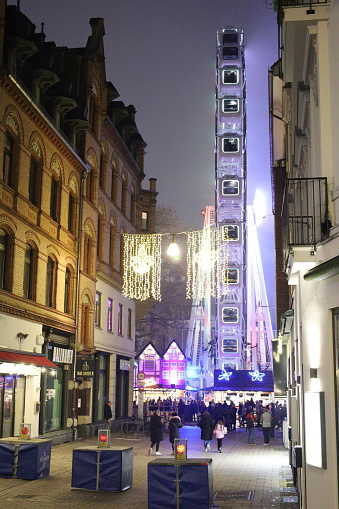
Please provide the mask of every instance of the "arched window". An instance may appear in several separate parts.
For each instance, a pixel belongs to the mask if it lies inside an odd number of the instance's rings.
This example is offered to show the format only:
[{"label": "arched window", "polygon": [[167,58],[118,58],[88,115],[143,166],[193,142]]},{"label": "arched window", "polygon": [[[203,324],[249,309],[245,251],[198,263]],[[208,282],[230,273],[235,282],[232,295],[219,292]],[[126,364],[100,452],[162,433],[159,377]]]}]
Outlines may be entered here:
[{"label": "arched window", "polygon": [[130,219],[131,223],[135,225],[136,221],[136,196],[134,188],[132,191],[131,198],[131,202]]},{"label": "arched window", "polygon": [[109,259],[109,264],[112,269],[114,270],[116,254],[115,256],[116,242],[116,227],[113,219],[111,219],[110,228],[110,240]]},{"label": "arched window", "polygon": [[77,221],[76,214],[76,197],[73,191],[71,189],[69,193],[68,215],[68,229],[71,234],[75,236],[77,231],[76,224],[76,219]]},{"label": "arched window", "polygon": [[121,204],[121,209],[124,214],[126,214],[127,206],[127,182],[126,177],[127,176],[123,175],[122,184]]},{"label": "arched window", "polygon": [[97,257],[102,260],[103,256],[104,236],[104,218],[103,214],[101,210],[99,210],[98,219],[97,241]]},{"label": "arched window", "polygon": [[111,194],[111,198],[116,204],[117,199],[118,179],[118,163],[116,158],[114,158],[112,162],[113,163],[112,174]]},{"label": "arched window", "polygon": [[25,298],[36,301],[36,289],[37,267],[37,251],[31,244],[27,244],[25,250],[24,271],[23,294]]},{"label": "arched window", "polygon": [[13,255],[12,257],[13,245],[13,240],[11,236],[5,230],[0,228],[0,289],[8,291],[12,291],[12,263]]},{"label": "arched window", "polygon": [[31,203],[37,207],[39,206],[40,202],[41,177],[41,162],[37,158],[32,155],[30,159],[29,187],[29,199]]},{"label": "arched window", "polygon": [[50,215],[52,219],[56,222],[60,221],[59,220],[60,210],[60,194],[61,188],[60,181],[58,175],[54,172],[53,171],[51,179],[50,200]]},{"label": "arched window", "polygon": [[46,285],[46,306],[54,308],[56,307],[56,294],[57,272],[57,266],[56,262],[53,258],[49,256],[47,262]]},{"label": "arched window", "polygon": [[6,132],[5,135],[4,149],[3,158],[2,179],[5,184],[13,188],[15,187],[16,175],[15,154],[15,139],[10,133]]},{"label": "arched window", "polygon": [[85,183],[85,196],[89,201],[93,203],[94,199],[94,175],[93,166],[91,166],[91,171],[87,173],[87,175]]},{"label": "arched window", "polygon": [[122,229],[120,236],[120,273],[123,274],[124,266],[124,259],[123,261],[124,255],[124,239],[123,235],[124,231]]},{"label": "arched window", "polygon": [[73,269],[69,266],[66,267],[65,278],[65,285],[64,308],[64,312],[69,314],[74,315],[74,299],[75,295],[74,288],[74,284],[75,280],[74,273]]},{"label": "arched window", "polygon": [[89,275],[92,275],[93,269],[93,241],[90,235],[89,235],[87,231],[84,235],[84,248],[83,257],[84,255],[83,262],[83,272]]},{"label": "arched window", "polygon": [[82,303],[82,307],[81,328],[81,343],[86,347],[87,345],[87,347],[91,345],[91,313],[90,300],[87,294],[85,297]]}]

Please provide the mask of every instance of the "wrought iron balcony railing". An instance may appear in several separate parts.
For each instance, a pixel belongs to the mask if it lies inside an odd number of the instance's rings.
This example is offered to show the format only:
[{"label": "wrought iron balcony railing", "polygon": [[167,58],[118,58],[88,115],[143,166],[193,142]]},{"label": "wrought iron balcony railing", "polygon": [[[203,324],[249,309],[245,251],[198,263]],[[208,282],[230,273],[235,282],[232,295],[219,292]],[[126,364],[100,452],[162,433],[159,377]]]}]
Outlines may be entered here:
[{"label": "wrought iron balcony railing", "polygon": [[287,7],[308,6],[311,8],[312,5],[326,4],[330,4],[330,0],[274,0],[275,9],[283,7]]},{"label": "wrought iron balcony railing", "polygon": [[282,210],[283,236],[284,249],[286,254],[291,246],[314,246],[319,242],[327,238],[329,234],[330,224],[328,217],[328,201],[327,178],[296,178],[286,180]]}]

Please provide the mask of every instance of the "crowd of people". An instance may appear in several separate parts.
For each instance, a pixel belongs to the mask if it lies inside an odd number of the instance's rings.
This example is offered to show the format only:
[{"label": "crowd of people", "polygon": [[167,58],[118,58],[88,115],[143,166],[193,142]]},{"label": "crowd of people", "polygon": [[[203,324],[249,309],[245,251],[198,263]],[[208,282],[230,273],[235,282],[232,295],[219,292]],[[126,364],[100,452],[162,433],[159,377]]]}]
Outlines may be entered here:
[{"label": "crowd of people", "polygon": [[168,428],[170,441],[172,445],[172,454],[174,454],[174,440],[180,437],[180,429],[188,418],[192,422],[196,422],[201,429],[201,438],[204,443],[205,452],[209,451],[213,433],[217,439],[218,452],[222,453],[222,441],[227,432],[235,430],[238,422],[239,427],[247,427],[247,445],[254,445],[254,427],[262,427],[265,446],[270,444],[270,438],[274,438],[275,429],[282,427],[282,423],[287,416],[286,402],[282,404],[278,402],[264,405],[262,400],[254,402],[252,398],[244,403],[240,402],[237,409],[233,401],[218,403],[211,401],[207,405],[202,401],[190,401],[187,405],[181,398],[178,402],[169,400],[149,403],[150,411],[153,406],[153,414],[150,419],[151,444],[149,452],[150,455],[155,444],[156,454],[161,455],[159,448],[160,443],[163,439],[163,431],[164,423],[161,419],[161,411],[168,409],[169,415]]}]

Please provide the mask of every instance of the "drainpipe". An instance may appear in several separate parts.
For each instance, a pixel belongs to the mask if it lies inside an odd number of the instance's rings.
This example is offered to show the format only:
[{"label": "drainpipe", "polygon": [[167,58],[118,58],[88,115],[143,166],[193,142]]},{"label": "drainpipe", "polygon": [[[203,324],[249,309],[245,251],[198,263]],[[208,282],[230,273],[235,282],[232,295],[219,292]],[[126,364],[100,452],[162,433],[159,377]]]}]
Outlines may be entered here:
[{"label": "drainpipe", "polygon": [[78,430],[75,424],[75,415],[77,402],[76,395],[76,370],[77,348],[78,342],[79,314],[80,280],[81,243],[82,239],[82,229],[83,207],[83,194],[85,181],[91,170],[91,166],[87,163],[85,163],[85,168],[81,174],[80,187],[79,207],[78,226],[78,253],[76,277],[76,288],[75,311],[75,327],[76,325],[75,340],[73,367],[73,383],[72,410],[72,418],[73,422],[72,426],[73,432],[73,440],[76,441],[78,437]]}]

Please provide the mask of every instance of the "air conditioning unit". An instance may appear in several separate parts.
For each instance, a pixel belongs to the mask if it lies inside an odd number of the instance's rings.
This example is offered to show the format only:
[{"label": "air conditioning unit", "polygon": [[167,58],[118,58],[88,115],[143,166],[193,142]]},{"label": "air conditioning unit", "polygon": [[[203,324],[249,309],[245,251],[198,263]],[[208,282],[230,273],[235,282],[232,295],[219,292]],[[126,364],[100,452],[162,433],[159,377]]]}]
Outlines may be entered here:
[{"label": "air conditioning unit", "polygon": [[43,345],[44,343],[44,339],[45,339],[43,335],[39,334],[41,335],[37,335],[36,338],[36,345]]}]

